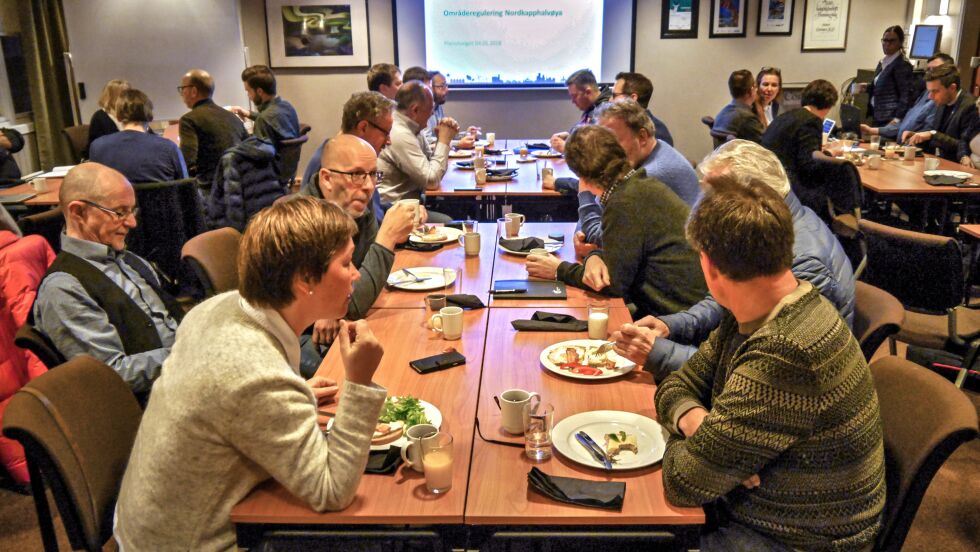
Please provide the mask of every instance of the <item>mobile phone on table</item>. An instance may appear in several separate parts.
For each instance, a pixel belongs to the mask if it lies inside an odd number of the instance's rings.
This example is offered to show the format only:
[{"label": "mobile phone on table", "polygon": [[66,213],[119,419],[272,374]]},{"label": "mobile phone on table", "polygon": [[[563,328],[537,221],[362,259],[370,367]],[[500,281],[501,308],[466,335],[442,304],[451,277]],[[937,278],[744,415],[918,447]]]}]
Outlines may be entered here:
[{"label": "mobile phone on table", "polygon": [[456,351],[445,353],[410,361],[409,365],[418,373],[423,374],[465,364],[466,360],[464,356]]}]

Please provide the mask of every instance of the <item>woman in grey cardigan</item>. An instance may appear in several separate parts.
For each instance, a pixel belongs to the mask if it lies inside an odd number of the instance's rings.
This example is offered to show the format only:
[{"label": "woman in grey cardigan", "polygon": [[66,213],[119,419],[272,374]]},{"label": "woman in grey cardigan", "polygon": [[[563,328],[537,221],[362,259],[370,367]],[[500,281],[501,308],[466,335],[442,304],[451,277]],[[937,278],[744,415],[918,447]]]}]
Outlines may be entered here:
[{"label": "woman in grey cardigan", "polygon": [[317,424],[317,403],[330,399],[338,390],[336,383],[319,377],[305,382],[299,375],[299,334],[317,319],[343,317],[358,273],[352,262],[354,223],[337,205],[302,196],[275,204],[256,215],[246,229],[239,250],[239,290],[213,297],[190,311],[178,329],[175,344],[156,381],[134,445],[117,504],[115,537],[124,551],[176,549],[201,550],[233,549],[236,541],[229,511],[257,485],[271,477],[317,511],[345,509],[352,501],[368,458],[370,440],[387,391],[371,381],[384,352],[364,321],[342,322],[338,342],[346,373],[341,402],[328,440]]}]

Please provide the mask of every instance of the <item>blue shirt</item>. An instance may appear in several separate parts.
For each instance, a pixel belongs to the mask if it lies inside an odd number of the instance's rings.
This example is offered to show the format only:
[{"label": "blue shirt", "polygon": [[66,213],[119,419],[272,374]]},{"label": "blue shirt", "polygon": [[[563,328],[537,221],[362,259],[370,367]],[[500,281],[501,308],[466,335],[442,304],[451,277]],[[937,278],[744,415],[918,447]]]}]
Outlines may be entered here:
[{"label": "blue shirt", "polygon": [[283,140],[297,138],[299,134],[299,125],[297,113],[290,103],[277,96],[263,104],[257,105],[257,113],[253,113],[252,117],[255,121],[253,135],[273,143],[278,149],[278,144]]},{"label": "blue shirt", "polygon": [[146,132],[131,130],[125,130],[100,137],[91,144],[89,160],[103,164],[121,172],[131,183],[162,182],[178,180],[188,177],[188,171],[181,151],[175,143],[165,138]]},{"label": "blue shirt", "polygon": [[883,137],[895,140],[900,140],[905,131],[910,131],[917,132],[936,128],[935,117],[937,111],[935,102],[931,101],[928,96],[928,92],[923,92],[917,101],[906,113],[900,122],[897,123],[891,122],[887,125],[879,129],[879,134]]},{"label": "blue shirt", "polygon": [[33,311],[36,327],[51,339],[57,349],[68,359],[81,354],[90,355],[113,368],[136,393],[149,391],[174,343],[177,323],[169,314],[164,303],[142,276],[125,262],[124,258],[150,266],[148,262],[128,251],[117,252],[109,246],[61,234],[62,250],[80,257],[102,272],[113,282],[150,317],[163,345],[161,348],[126,356],[120,336],[104,311],[87,292],[75,276],[62,272],[56,272],[46,277],[40,285]]}]

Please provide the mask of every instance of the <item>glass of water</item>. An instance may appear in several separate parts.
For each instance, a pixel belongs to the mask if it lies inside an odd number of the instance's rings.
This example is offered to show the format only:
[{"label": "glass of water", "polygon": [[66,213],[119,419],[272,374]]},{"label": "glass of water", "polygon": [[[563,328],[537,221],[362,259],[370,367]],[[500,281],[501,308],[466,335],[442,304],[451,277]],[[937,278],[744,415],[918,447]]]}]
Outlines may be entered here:
[{"label": "glass of water", "polygon": [[546,460],[552,456],[552,449],[551,432],[553,428],[554,408],[551,404],[543,404],[531,400],[523,408],[523,420],[525,440],[525,452],[528,458],[537,461]]}]

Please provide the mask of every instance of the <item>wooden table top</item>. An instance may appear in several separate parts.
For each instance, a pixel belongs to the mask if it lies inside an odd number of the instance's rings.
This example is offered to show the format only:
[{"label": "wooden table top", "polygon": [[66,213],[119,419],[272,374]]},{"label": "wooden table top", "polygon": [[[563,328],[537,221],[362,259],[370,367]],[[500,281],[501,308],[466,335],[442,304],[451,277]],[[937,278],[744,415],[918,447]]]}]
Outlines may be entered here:
[{"label": "wooden table top", "polygon": [[[556,190],[544,190],[539,176],[541,168],[552,167],[557,178],[574,176],[563,158],[541,159],[531,162],[519,162],[519,156],[513,153],[513,148],[529,143],[546,142],[548,140],[496,140],[495,148],[502,150],[503,155],[487,156],[489,168],[518,168],[518,174],[515,179],[505,182],[487,182],[481,191],[465,190],[457,191],[457,188],[472,188],[476,185],[474,170],[457,168],[456,161],[472,161],[472,157],[460,158],[450,158],[448,169],[442,180],[440,189],[426,192],[427,196],[449,197],[468,196],[504,196],[502,195],[557,197],[561,196]],[[497,164],[498,159],[505,162]]]},{"label": "wooden table top", "polygon": [[980,239],[980,224],[962,224],[958,226],[959,231],[964,234],[976,239]]},{"label": "wooden table top", "polygon": [[858,168],[864,187],[877,193],[892,195],[940,195],[973,194],[980,193],[980,172],[951,161],[940,159],[939,169],[946,170],[954,170],[973,174],[972,183],[978,185],[973,187],[941,186],[933,186],[926,183],[922,176],[926,158],[935,158],[932,154],[927,154],[923,157],[918,157],[913,161],[905,161],[901,159],[883,159],[881,169],[871,170],[866,164]]},{"label": "wooden table top", "polygon": [[[47,178],[48,191],[37,195],[23,202],[22,205],[33,206],[55,206],[59,204],[59,193],[63,178]],[[30,193],[35,193],[31,183],[25,183],[5,189],[0,190],[0,195],[12,195]]]},{"label": "wooden table top", "polygon": [[179,128],[179,123],[172,123],[167,126],[163,131],[162,136],[167,139],[170,140],[179,146],[180,145]]},{"label": "wooden table top", "polygon": [[[660,466],[608,474],[604,471],[583,466],[564,458],[556,451],[550,460],[535,463],[526,457],[524,450],[485,442],[477,437],[475,441],[465,519],[471,524],[565,524],[612,525],[635,524],[663,525],[704,523],[704,516],[701,508],[676,508],[665,502]],[[517,332],[510,324],[511,320],[529,318],[536,308],[501,309],[490,309],[487,343],[507,343],[507,347],[486,347],[478,411],[482,433],[488,439],[522,442],[522,438],[505,433],[500,426],[500,414],[492,397],[507,389],[518,388],[540,393],[543,403],[551,403],[555,409],[555,423],[568,416],[581,412],[606,409],[634,412],[652,418],[656,417],[652,398],[656,388],[651,374],[638,370],[619,378],[591,382],[559,376],[541,367],[538,354],[547,346],[563,340],[587,338],[586,332]],[[601,481],[606,480],[625,481],[627,487],[622,513],[558,503],[527,489],[526,473],[535,465],[546,474]],[[609,328],[613,329],[631,319],[626,307],[611,308]],[[556,308],[551,310],[574,315],[582,320],[588,316],[585,308]]]}]

